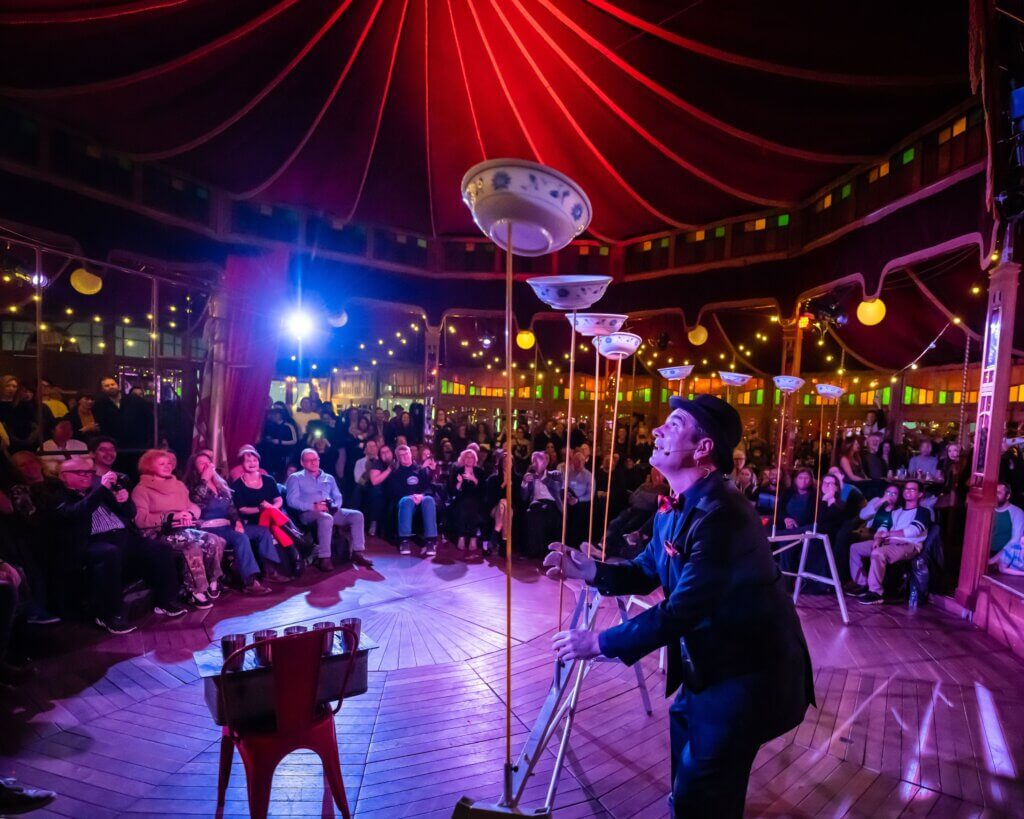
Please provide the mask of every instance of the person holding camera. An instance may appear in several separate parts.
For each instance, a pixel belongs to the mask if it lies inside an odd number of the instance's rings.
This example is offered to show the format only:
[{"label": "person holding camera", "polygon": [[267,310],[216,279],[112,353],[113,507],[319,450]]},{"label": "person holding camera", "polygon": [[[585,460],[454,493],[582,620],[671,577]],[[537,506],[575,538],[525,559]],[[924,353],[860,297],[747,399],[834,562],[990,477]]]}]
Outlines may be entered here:
[{"label": "person holding camera", "polygon": [[70,570],[85,568],[93,612],[97,625],[114,634],[128,633],[136,629],[124,619],[122,584],[126,576],[141,575],[155,594],[155,613],[171,617],[182,615],[186,610],[177,602],[178,582],[176,555],[165,544],[140,537],[131,524],[137,511],[117,472],[108,471],[96,481],[93,464],[85,457],[74,457],[60,464],[60,485],[53,490],[49,511],[54,530],[57,561]]},{"label": "person holding camera", "polygon": [[302,451],[300,458],[302,469],[289,476],[286,485],[286,503],[299,513],[300,522],[305,525],[315,524],[317,530],[316,545],[314,553],[317,568],[324,573],[334,570],[331,558],[333,531],[336,526],[348,529],[353,564],[372,568],[372,562],[365,558],[364,518],[362,512],[354,509],[342,508],[342,496],[334,477],[320,468],[320,456],[314,449],[308,448]]}]

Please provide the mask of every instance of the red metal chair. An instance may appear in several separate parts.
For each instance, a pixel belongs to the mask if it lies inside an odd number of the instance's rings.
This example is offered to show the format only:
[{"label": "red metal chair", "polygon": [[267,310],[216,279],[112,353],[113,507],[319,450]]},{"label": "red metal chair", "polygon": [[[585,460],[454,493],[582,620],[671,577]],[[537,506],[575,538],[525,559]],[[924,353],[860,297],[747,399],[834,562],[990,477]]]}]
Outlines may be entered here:
[{"label": "red metal chair", "polygon": [[[343,671],[341,691],[347,691],[358,641],[355,631],[349,627],[336,627],[329,630],[317,630],[255,642],[235,651],[225,660],[220,677],[221,710],[225,723],[221,742],[217,810],[218,816],[222,814],[236,746],[245,766],[251,819],[266,819],[274,772],[282,759],[294,750],[307,749],[316,753],[322,761],[325,779],[335,803],[345,819],[351,819],[341,769],[334,719],[345,697],[340,697],[333,709],[317,701],[325,634],[341,631],[348,660]],[[233,718],[239,712],[232,704],[225,678],[232,672],[226,670],[234,657],[265,643],[271,644],[274,718],[273,724],[255,727]]]}]

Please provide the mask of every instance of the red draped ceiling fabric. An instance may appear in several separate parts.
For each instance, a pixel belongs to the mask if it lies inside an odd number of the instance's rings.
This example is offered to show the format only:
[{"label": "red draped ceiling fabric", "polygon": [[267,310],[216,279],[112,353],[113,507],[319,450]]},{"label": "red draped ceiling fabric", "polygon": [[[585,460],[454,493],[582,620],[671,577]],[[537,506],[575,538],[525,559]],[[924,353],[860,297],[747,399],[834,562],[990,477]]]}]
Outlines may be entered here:
[{"label": "red draped ceiling fabric", "polygon": [[269,387],[276,368],[276,341],[278,334],[279,311],[287,281],[288,252],[280,251],[256,257],[228,256],[221,293],[225,301],[223,332],[226,371],[224,393],[224,440],[227,459],[232,462],[239,447],[257,440],[262,424]]},{"label": "red draped ceiling fabric", "polygon": [[885,154],[901,138],[967,98],[967,2],[923,0],[822,3],[812,0],[769,3],[735,0],[690,4],[667,0],[254,0],[243,3],[203,0],[15,0],[0,13],[0,47],[6,63],[0,95],[64,122],[103,144],[145,159],[162,160],[234,193],[323,210],[340,217],[435,235],[475,233],[458,193],[467,167],[485,158],[519,156],[555,166],[580,181],[595,204],[594,237],[618,239],[799,202],[856,164]]}]

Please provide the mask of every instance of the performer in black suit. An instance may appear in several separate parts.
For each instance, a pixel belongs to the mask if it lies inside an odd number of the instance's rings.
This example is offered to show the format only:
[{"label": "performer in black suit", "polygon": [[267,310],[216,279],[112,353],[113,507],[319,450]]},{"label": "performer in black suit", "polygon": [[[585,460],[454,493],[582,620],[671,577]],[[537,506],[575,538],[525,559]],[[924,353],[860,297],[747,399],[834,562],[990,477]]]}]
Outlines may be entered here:
[{"label": "performer in black suit", "polygon": [[605,595],[648,594],[661,585],[666,600],[625,623],[600,632],[574,630],[557,633],[553,639],[558,658],[569,660],[606,655],[631,665],[663,646],[667,646],[667,697],[683,685],[670,710],[673,803],[675,817],[742,817],[750,770],[759,746],[800,724],[809,704],[814,704],[812,667],[801,627],[755,510],[726,479],[743,430],[738,412],[714,396],[699,395],[693,400],[671,397],[669,419],[653,432],[655,443],[650,463],[667,478],[675,497],[673,508],[657,513],[652,541],[635,560],[619,564],[600,563],[556,542],[545,560],[549,576],[582,579]]}]

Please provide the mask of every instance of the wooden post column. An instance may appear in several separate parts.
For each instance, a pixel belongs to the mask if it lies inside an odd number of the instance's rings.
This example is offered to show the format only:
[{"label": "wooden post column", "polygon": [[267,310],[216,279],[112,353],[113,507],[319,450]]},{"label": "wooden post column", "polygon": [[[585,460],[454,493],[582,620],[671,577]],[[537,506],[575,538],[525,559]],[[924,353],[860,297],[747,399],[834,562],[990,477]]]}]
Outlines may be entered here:
[{"label": "wooden post column", "polygon": [[425,436],[432,441],[434,412],[440,393],[439,355],[442,326],[431,326],[427,324],[424,329],[424,342],[425,350],[423,380],[424,386],[425,405],[424,410]]},{"label": "wooden post column", "polygon": [[1011,376],[1011,356],[1020,264],[1004,261],[990,271],[988,304],[982,358],[972,470],[967,501],[966,528],[956,599],[963,607],[974,610],[979,582],[986,570],[1005,425]]},{"label": "wooden post column", "polygon": [[[800,377],[801,369],[803,330],[799,325],[799,317],[782,324],[782,357],[780,374]],[[780,467],[787,469],[792,469],[796,445],[797,426],[796,421],[797,397],[794,393],[787,401],[787,417],[786,421],[784,459]],[[769,382],[772,395],[774,397],[774,383]]]}]

